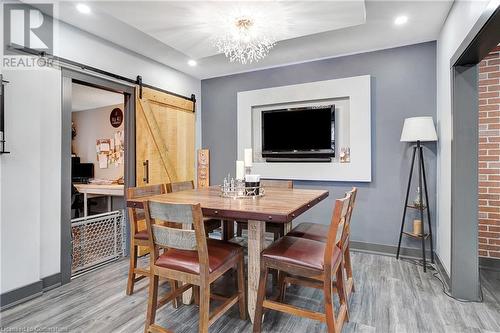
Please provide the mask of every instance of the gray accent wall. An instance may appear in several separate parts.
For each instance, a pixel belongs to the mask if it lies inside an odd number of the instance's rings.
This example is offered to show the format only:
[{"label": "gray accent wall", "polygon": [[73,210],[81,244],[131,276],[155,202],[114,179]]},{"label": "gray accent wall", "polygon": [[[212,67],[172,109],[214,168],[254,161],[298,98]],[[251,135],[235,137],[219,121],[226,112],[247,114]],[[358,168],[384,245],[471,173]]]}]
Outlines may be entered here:
[{"label": "gray accent wall", "polygon": [[[330,197],[298,218],[295,222],[310,221],[329,224],[334,200],[353,186],[357,186],[359,190],[352,226],[352,240],[357,242],[397,246],[405,193],[409,172],[411,153],[411,146],[399,141],[404,118],[416,116],[432,116],[436,121],[436,42],[429,42],[413,45],[263,70],[203,80],[201,84],[202,96],[202,147],[210,149],[210,180],[212,184],[219,184],[228,172],[235,173],[235,162],[237,154],[237,92],[362,75],[372,75],[372,183],[293,181],[296,188],[326,189],[330,191]],[[424,153],[429,190],[432,225],[435,232],[436,188],[436,144],[427,144]],[[419,241],[405,239],[403,246],[417,249],[421,246]],[[416,191],[411,191],[410,201],[415,197]],[[410,219],[407,226],[411,227]]]}]

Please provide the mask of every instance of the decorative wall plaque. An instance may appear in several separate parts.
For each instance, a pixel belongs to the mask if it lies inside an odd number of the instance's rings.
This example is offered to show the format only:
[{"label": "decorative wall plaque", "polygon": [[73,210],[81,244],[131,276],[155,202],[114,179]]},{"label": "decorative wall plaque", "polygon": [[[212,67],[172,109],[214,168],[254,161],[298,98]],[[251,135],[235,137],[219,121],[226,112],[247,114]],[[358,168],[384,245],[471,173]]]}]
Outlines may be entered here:
[{"label": "decorative wall plaque", "polygon": [[209,179],[209,161],[210,163],[209,154],[209,150],[207,149],[199,149],[198,152],[197,175],[197,187],[200,188],[205,188],[210,186]]},{"label": "decorative wall plaque", "polygon": [[110,124],[115,128],[116,128],[120,127],[123,121],[123,113],[121,109],[119,108],[115,108],[111,111],[110,116]]}]

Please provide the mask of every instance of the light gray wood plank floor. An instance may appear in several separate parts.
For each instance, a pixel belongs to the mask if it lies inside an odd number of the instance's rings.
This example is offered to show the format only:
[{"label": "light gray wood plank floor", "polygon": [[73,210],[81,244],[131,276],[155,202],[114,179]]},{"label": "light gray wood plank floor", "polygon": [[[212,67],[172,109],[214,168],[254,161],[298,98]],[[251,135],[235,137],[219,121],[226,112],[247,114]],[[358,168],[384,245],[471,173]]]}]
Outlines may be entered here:
[{"label": "light gray wood plank floor", "polygon": [[[356,291],[351,298],[350,309],[350,322],[344,326],[344,332],[500,332],[500,273],[487,271],[481,273],[484,298],[484,303],[461,303],[446,296],[442,291],[442,284],[429,272],[424,274],[421,269],[407,261],[398,261],[392,257],[361,253],[353,253],[353,262]],[[48,328],[45,332],[82,332],[89,333],[132,332],[143,332],[147,300],[147,280],[138,282],[134,295],[126,296],[125,291],[128,261],[124,259],[75,279],[71,283],[49,291],[35,299],[6,310],[1,313],[0,331],[25,331],[29,328]],[[158,310],[157,323],[177,332],[197,332],[198,318],[198,307],[184,305],[177,309],[168,305]],[[270,311],[265,315],[264,332],[325,332],[324,324],[309,320]],[[322,310],[322,295],[320,291],[291,285],[287,293],[287,302],[312,309]],[[249,321],[240,320],[235,306],[229,313],[221,318],[210,328],[210,332],[251,332],[252,327]],[[233,289],[233,279],[227,278],[217,282],[215,289],[221,293]],[[163,285],[163,293],[169,286]]]}]

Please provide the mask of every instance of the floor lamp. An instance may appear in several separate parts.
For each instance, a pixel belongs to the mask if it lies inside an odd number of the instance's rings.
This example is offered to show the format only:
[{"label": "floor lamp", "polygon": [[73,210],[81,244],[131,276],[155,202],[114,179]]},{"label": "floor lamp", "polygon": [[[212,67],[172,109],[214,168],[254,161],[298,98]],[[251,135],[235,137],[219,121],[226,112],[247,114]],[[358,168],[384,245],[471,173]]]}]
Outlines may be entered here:
[{"label": "floor lamp", "polygon": [[[432,142],[437,141],[437,135],[432,117],[414,117],[405,119],[400,141],[403,142],[417,143],[413,148],[412,158],[404,206],[396,258],[399,259],[402,237],[404,235],[421,240],[422,250],[423,270],[426,271],[426,240],[430,239],[431,262],[434,263],[433,241],[432,234],[431,219],[428,195],[428,190],[425,171],[423,149],[422,142]],[[408,208],[417,210],[420,214],[421,228],[416,232],[408,232],[404,231],[407,210]],[[408,203],[412,180],[414,166],[416,158],[418,161],[418,184],[419,188],[417,202],[413,204]],[[426,211],[428,228],[428,233],[425,232],[424,211]],[[425,195],[425,205],[422,199],[422,191]]]}]

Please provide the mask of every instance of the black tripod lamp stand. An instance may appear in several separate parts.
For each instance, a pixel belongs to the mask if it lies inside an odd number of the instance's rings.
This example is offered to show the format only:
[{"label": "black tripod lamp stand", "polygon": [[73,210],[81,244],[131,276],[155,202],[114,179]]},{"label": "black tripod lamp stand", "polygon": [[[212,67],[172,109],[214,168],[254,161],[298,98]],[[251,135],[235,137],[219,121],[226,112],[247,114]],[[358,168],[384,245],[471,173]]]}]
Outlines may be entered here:
[{"label": "black tripod lamp stand", "polygon": [[[421,241],[422,251],[423,270],[426,271],[426,240],[429,239],[430,247],[431,262],[434,263],[433,239],[432,237],[431,216],[429,206],[428,190],[425,171],[423,149],[422,142],[430,142],[437,141],[437,135],[432,117],[414,117],[405,119],[400,142],[408,142],[417,144],[413,148],[412,159],[403,211],[397,253],[396,257],[399,259],[402,239],[403,235],[408,236]],[[413,202],[409,203],[409,198],[415,164],[415,160],[417,160],[418,178],[417,196]],[[405,231],[405,226],[406,216],[408,209],[417,210],[420,220],[414,220],[414,226],[412,231]],[[424,211],[427,219],[427,231],[425,230],[424,215]],[[425,195],[425,201],[422,200],[422,191]]]}]

